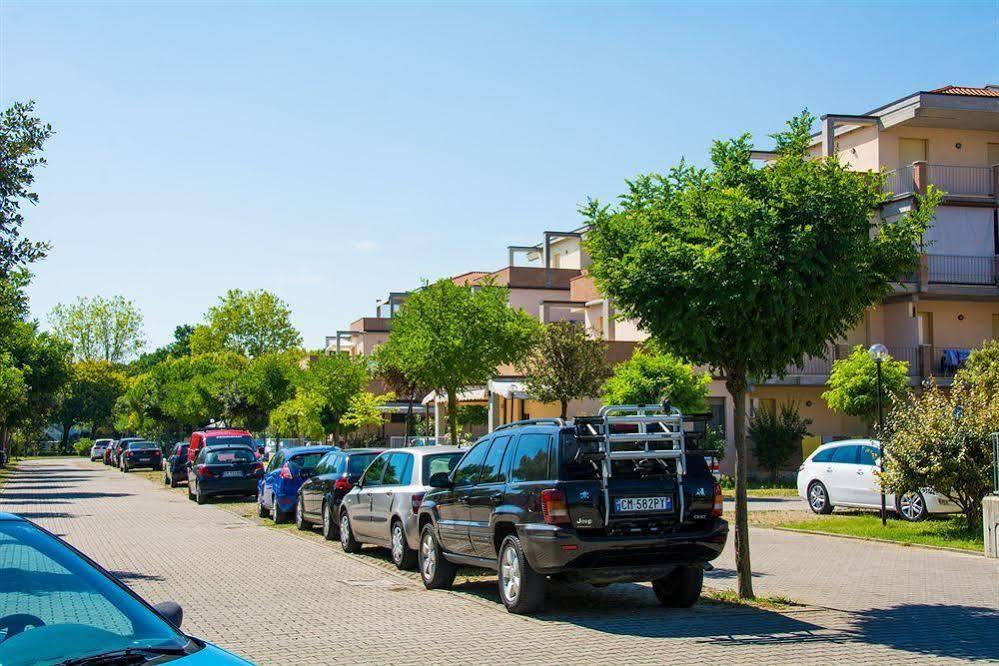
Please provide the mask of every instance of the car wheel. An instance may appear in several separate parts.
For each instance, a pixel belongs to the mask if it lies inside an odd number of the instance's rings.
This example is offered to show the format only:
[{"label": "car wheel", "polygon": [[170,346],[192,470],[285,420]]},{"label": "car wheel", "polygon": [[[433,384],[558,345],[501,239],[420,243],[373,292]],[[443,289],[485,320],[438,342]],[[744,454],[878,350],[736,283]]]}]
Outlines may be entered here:
[{"label": "car wheel", "polygon": [[910,491],[896,498],[896,509],[899,514],[904,520],[912,522],[918,522],[924,520],[927,516],[926,502],[924,496],[918,491]]},{"label": "car wheel", "polygon": [[172,487],[172,483],[170,481],[169,475],[167,471],[165,470],[164,469],[163,483]]},{"label": "car wheel", "polygon": [[517,536],[511,534],[504,539],[501,545],[499,555],[498,580],[500,597],[509,612],[517,614],[528,614],[536,612],[543,606],[547,589],[547,578],[534,571],[523,552],[522,544]]},{"label": "car wheel", "polygon": [[816,481],[809,486],[807,495],[810,508],[814,513],[826,515],[832,512],[834,508],[829,499],[827,490],[823,483]]},{"label": "car wheel", "polygon": [[704,570],[702,566],[679,566],[669,574],[652,582],[653,589],[659,601],[663,606],[678,608],[688,608],[696,604],[702,590]]},{"label": "car wheel", "polygon": [[339,540],[339,526],[334,514],[333,508],[329,502],[324,502],[323,507],[323,518],[322,533],[325,539],[331,541]]},{"label": "car wheel", "polygon": [[206,502],[206,498],[203,494],[199,485],[196,489],[195,494],[195,500],[198,505],[202,505]]},{"label": "car wheel", "polygon": [[285,522],[285,513],[280,508],[275,494],[272,498],[272,504],[270,514],[272,521],[276,524],[281,524]]},{"label": "car wheel", "polygon": [[263,502],[263,494],[260,492],[258,492],[257,502],[258,504],[258,516],[261,518],[266,518],[269,514],[268,510],[264,507]]},{"label": "car wheel", "polygon": [[427,589],[448,589],[452,586],[457,570],[457,566],[445,558],[436,537],[434,529],[430,523],[422,528],[419,555],[419,568],[422,581]]},{"label": "car wheel", "polygon": [[413,569],[416,563],[417,553],[412,549],[408,545],[402,521],[397,519],[392,523],[391,538],[391,554],[393,562],[399,570],[409,570]]},{"label": "car wheel", "polygon": [[355,537],[352,531],[347,511],[343,510],[340,521],[340,541],[343,551],[349,553],[360,553],[362,545]]},{"label": "car wheel", "polygon": [[296,504],[295,517],[295,524],[298,529],[304,531],[311,529],[311,524],[304,518],[304,498],[300,495]]},{"label": "car wheel", "polygon": [[123,463],[121,467],[121,471],[124,473],[128,473],[129,472],[129,468],[127,464],[128,463]]},{"label": "car wheel", "polygon": [[190,500],[194,500],[193,484],[189,480],[187,492],[188,498]]}]

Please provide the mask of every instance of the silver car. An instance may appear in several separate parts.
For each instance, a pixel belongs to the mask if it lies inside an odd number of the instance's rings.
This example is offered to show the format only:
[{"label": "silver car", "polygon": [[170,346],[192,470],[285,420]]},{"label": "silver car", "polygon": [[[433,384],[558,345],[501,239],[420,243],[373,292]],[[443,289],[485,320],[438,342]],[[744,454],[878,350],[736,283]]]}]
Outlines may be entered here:
[{"label": "silver car", "polygon": [[386,450],[372,461],[355,487],[343,497],[340,513],[340,541],[345,552],[357,553],[364,542],[390,548],[393,561],[399,569],[411,569],[415,567],[419,542],[418,509],[425,493],[429,490],[428,481],[433,474],[440,472],[448,473],[468,450],[446,445]]}]

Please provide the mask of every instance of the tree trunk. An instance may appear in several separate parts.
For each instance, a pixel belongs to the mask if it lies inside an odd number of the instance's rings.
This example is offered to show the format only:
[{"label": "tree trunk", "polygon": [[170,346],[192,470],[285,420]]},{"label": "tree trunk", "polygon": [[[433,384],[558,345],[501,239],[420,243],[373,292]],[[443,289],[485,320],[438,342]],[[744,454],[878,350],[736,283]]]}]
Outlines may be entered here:
[{"label": "tree trunk", "polygon": [[447,389],[448,399],[448,420],[450,429],[451,439],[450,443],[453,447],[458,444],[458,421],[457,406],[456,391],[451,389]]},{"label": "tree trunk", "polygon": [[560,401],[561,405],[561,418],[566,420],[567,416],[567,409],[568,401],[564,399]]},{"label": "tree trunk", "polygon": [[746,408],[745,402],[747,381],[744,369],[732,371],[726,370],[727,381],[726,386],[734,401],[735,469],[735,551],[739,598],[750,599],[755,597],[752,586],[749,536],[748,531],[747,491]]},{"label": "tree trunk", "polygon": [[9,447],[9,433],[7,425],[5,423],[0,429],[0,467],[5,467],[10,456]]}]

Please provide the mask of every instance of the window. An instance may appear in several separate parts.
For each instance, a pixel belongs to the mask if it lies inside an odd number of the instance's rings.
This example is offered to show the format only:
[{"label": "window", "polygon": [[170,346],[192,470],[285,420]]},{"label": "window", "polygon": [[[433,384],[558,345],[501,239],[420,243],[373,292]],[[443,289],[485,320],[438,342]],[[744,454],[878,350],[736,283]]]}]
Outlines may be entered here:
[{"label": "window", "polygon": [[365,487],[370,486],[376,486],[381,485],[381,480],[387,465],[388,454],[383,454],[371,462],[364,474],[364,479],[363,484]]},{"label": "window", "polygon": [[278,468],[283,465],[285,456],[283,451],[279,451],[279,452],[273,455],[270,460],[267,468],[268,472],[272,471]]},{"label": "window", "polygon": [[454,453],[449,453],[429,455],[423,456],[423,483],[427,483],[433,474],[442,472],[446,473],[450,473],[454,466],[462,458],[462,453],[456,452]]},{"label": "window", "polygon": [[349,476],[355,477],[363,474],[372,461],[378,454],[376,453],[366,453],[364,454],[354,454],[349,457],[349,461],[347,469]]},{"label": "window", "polygon": [[321,458],[319,462],[316,466],[316,475],[323,474],[328,472],[332,466],[335,454],[333,452],[329,452]]},{"label": "window", "polygon": [[315,452],[300,455],[293,457],[288,461],[305,470],[314,470],[325,453],[321,452]]},{"label": "window", "polygon": [[146,441],[139,441],[137,442],[130,442],[128,445],[128,449],[133,450],[151,450],[160,448],[155,443]]},{"label": "window", "polygon": [[825,463],[832,462],[832,457],[835,450],[834,448],[828,448],[820,451],[814,454],[812,458],[812,462],[821,463]]},{"label": "window", "polygon": [[253,462],[256,458],[250,450],[240,447],[241,448],[224,449],[215,449],[207,450],[205,461],[206,464],[231,464]]},{"label": "window", "polygon": [[841,446],[833,449],[833,454],[831,462],[836,463],[855,464],[857,460],[857,451],[859,447],[855,446]]},{"label": "window", "polygon": [[548,434],[533,433],[521,435],[516,446],[516,452],[512,460],[509,482],[513,482],[545,480],[549,477],[548,473],[550,438]]},{"label": "window", "polygon": [[708,399],[711,416],[708,425],[724,433],[726,421],[725,404],[725,398],[720,398],[712,397]]},{"label": "window", "polygon": [[461,486],[473,484],[479,476],[486,453],[489,445],[489,441],[482,441],[474,446],[463,458],[454,472],[454,486]]},{"label": "window", "polygon": [[506,481],[506,477],[503,470],[503,465],[504,455],[511,437],[506,436],[494,438],[482,468],[482,475],[478,483],[502,483]]},{"label": "window", "polygon": [[404,453],[392,453],[387,456],[386,461],[385,470],[381,481],[381,485],[404,485],[407,471],[411,466],[411,455]]},{"label": "window", "polygon": [[859,447],[859,464],[864,465],[875,466],[880,453],[877,446],[871,445],[862,445]]}]

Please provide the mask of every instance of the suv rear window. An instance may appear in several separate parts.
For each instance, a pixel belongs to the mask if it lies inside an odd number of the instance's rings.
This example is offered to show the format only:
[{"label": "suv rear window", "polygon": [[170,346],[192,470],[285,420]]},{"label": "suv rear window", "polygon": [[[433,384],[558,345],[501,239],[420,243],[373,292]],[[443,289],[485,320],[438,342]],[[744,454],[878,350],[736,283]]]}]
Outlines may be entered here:
[{"label": "suv rear window", "polygon": [[129,442],[127,446],[131,450],[145,450],[158,449],[158,447],[155,443],[151,442],[144,442],[141,441],[137,442]]},{"label": "suv rear window", "polygon": [[314,469],[326,452],[313,452],[315,453],[300,454],[289,459],[289,462],[293,463],[304,469]]},{"label": "suv rear window", "polygon": [[247,446],[251,448],[255,448],[254,440],[248,435],[216,435],[205,437],[205,446],[217,446],[242,445]]},{"label": "suv rear window", "polygon": [[256,458],[249,449],[238,447],[240,448],[222,449],[214,449],[208,452],[205,459],[205,464],[227,464],[249,462],[253,462]]},{"label": "suv rear window", "polygon": [[530,433],[519,436],[510,469],[510,482],[537,481],[549,479],[550,435],[543,433]]}]

